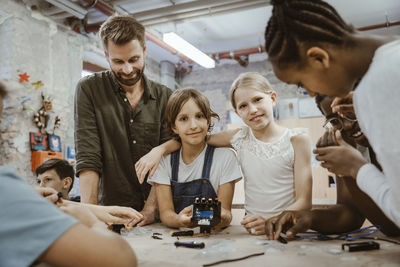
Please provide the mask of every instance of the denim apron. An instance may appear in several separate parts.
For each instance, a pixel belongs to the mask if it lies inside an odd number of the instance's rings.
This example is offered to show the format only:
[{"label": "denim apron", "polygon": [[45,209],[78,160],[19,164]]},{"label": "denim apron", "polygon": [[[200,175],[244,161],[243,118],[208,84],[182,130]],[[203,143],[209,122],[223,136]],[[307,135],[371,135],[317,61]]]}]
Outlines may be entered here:
[{"label": "denim apron", "polygon": [[213,156],[215,147],[208,145],[205,154],[202,173],[202,177],[198,179],[188,182],[179,183],[178,180],[179,163],[180,155],[180,150],[176,151],[171,154],[171,164],[172,170],[171,185],[174,207],[177,214],[183,209],[188,206],[192,205],[196,197],[203,198],[216,198],[217,195],[209,179]]}]

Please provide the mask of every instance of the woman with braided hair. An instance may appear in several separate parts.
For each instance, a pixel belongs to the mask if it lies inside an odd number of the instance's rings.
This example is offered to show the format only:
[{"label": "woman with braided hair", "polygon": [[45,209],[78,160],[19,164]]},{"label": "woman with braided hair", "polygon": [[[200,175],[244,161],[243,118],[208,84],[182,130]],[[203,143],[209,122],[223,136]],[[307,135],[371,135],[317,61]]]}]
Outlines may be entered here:
[{"label": "woman with braided hair", "polygon": [[[371,197],[382,210],[396,225],[400,227],[400,177],[400,110],[398,106],[400,99],[400,36],[378,36],[358,32],[350,25],[346,24],[334,8],[322,0],[272,0],[273,10],[265,32],[266,50],[277,77],[284,82],[302,87],[312,96],[319,94],[338,98],[332,103],[333,111],[345,117],[349,101],[348,93],[354,91],[352,102],[361,129],[368,139],[382,167],[382,171],[365,161],[356,149],[344,145],[319,148],[314,151],[322,166],[332,172],[356,179],[358,186]],[[290,227],[296,219],[279,217],[273,221],[277,229],[275,234],[277,238],[284,224],[289,225],[286,229],[290,236],[292,232]],[[274,236],[271,229],[268,236]],[[386,119],[390,114],[390,122]]]}]

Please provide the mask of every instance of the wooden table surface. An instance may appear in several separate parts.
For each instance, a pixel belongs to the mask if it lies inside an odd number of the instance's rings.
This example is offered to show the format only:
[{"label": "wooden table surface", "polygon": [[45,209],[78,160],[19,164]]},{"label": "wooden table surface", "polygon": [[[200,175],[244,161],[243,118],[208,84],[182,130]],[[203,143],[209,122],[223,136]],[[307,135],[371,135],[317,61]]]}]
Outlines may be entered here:
[{"label": "wooden table surface", "polygon": [[[215,265],[220,266],[316,266],[400,266],[400,245],[382,241],[376,241],[381,245],[379,250],[356,252],[345,252],[341,250],[341,243],[347,242],[342,240],[314,241],[299,239],[283,244],[277,241],[271,241],[262,236],[250,236],[242,226],[236,225],[230,226],[222,231],[212,233],[209,237],[180,238],[180,241],[197,241],[205,243],[205,249],[196,249],[181,247],[176,248],[174,244],[176,237],[171,237],[170,233],[177,230],[168,228],[158,223],[150,226],[135,228],[124,237],[133,248],[138,259],[139,266],[201,266],[223,260],[243,257],[251,254],[264,252],[264,255],[251,257],[246,259]],[[153,233],[159,233],[162,240],[152,238]]]}]

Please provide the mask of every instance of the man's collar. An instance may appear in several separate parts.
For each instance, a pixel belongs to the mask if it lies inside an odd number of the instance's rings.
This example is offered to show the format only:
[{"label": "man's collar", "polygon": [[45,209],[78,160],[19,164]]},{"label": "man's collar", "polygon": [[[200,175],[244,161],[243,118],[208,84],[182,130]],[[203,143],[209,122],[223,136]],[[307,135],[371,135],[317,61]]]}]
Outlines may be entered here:
[{"label": "man's collar", "polygon": [[150,79],[149,81],[145,74],[143,74],[144,88],[144,95],[146,95],[145,100],[146,98],[146,103],[148,98],[155,100],[155,95],[153,86],[151,86],[152,81],[151,83]]},{"label": "man's collar", "polygon": [[118,92],[121,90],[122,90],[122,88],[113,71],[111,70],[109,70],[109,72],[113,85],[112,89],[117,93]]}]

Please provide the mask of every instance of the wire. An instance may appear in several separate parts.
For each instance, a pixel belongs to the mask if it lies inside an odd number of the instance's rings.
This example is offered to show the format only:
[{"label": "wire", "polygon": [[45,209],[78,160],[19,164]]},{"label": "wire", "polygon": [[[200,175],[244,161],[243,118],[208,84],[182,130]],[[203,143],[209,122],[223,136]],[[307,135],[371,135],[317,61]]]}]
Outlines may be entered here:
[{"label": "wire", "polygon": [[[373,225],[358,229],[345,233],[340,234],[332,237],[333,236],[323,234],[316,231],[311,231],[303,233],[301,233],[306,235],[298,235],[296,236],[304,239],[324,241],[329,240],[342,240],[351,241],[359,239],[375,233],[379,231],[380,231],[381,227],[377,225]],[[367,232],[364,232],[369,229],[372,229]]]},{"label": "wire", "polygon": [[204,264],[203,267],[211,266],[216,265],[223,263],[232,262],[246,259],[251,257],[263,255],[266,253],[264,252],[260,252],[262,253],[256,253],[245,256],[240,258],[230,259],[223,260],[208,264]]}]

